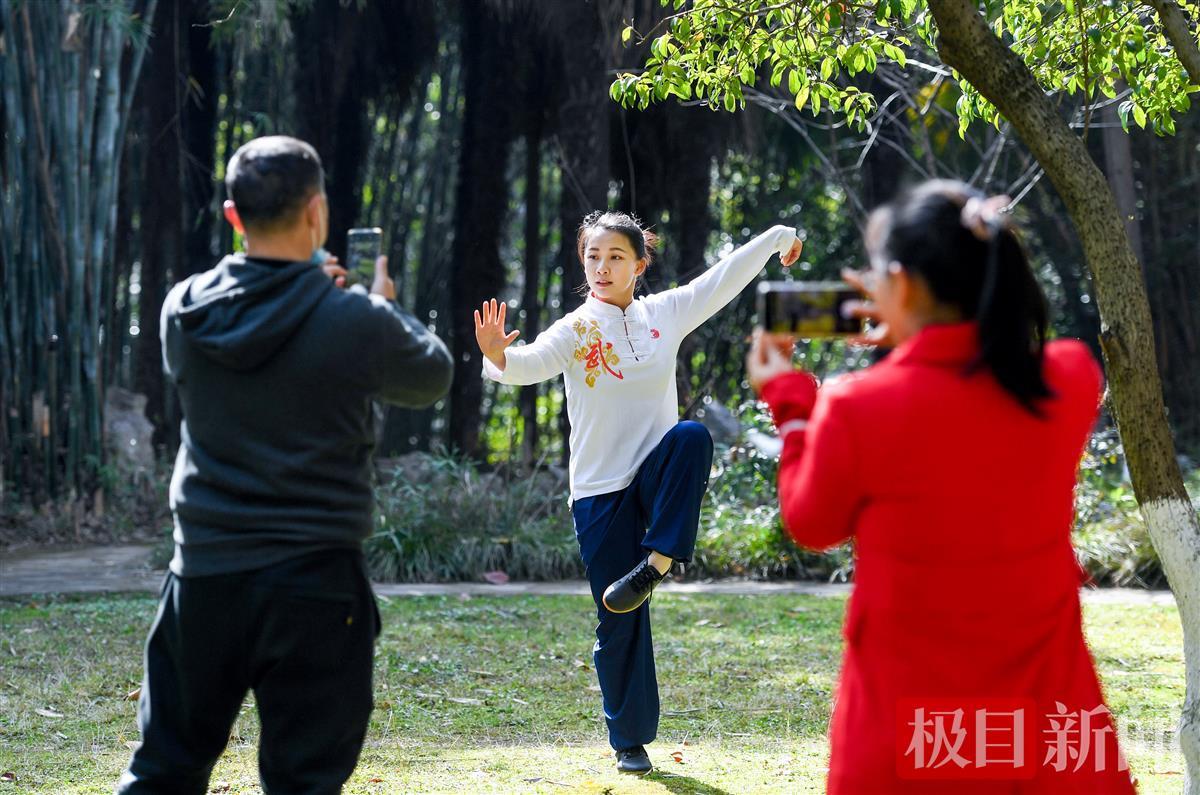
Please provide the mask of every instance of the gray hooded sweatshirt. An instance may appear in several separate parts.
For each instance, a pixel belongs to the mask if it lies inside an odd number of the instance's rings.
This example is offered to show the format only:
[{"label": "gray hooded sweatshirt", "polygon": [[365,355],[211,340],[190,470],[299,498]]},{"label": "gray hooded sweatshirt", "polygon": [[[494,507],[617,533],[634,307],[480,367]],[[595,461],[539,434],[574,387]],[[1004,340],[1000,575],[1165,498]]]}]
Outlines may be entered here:
[{"label": "gray hooded sweatshirt", "polygon": [[337,289],[319,267],[310,263],[233,257],[176,285],[167,296],[160,319],[165,373],[177,385],[183,412],[181,440],[170,490],[176,548],[170,569],[178,576],[200,576],[261,568],[313,550],[360,547],[372,528],[371,456],[374,442],[372,398],[411,408],[429,405],[447,393],[452,374],[452,359],[443,342],[392,302],[360,292]]}]

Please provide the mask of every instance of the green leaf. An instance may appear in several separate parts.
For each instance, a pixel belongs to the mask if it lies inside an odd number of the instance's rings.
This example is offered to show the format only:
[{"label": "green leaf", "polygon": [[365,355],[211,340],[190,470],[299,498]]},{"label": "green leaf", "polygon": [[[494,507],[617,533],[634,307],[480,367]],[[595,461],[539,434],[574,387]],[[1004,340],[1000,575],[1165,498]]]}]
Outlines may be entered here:
[{"label": "green leaf", "polygon": [[795,106],[798,110],[802,110],[808,101],[811,91],[811,86],[805,85],[796,92],[795,101]]},{"label": "green leaf", "polygon": [[1132,106],[1133,117],[1138,126],[1144,129],[1147,121],[1147,115],[1145,110],[1137,103],[1133,103]]},{"label": "green leaf", "polygon": [[632,26],[626,26],[623,30],[621,36],[621,40],[623,44],[628,44],[633,34],[634,30]]}]

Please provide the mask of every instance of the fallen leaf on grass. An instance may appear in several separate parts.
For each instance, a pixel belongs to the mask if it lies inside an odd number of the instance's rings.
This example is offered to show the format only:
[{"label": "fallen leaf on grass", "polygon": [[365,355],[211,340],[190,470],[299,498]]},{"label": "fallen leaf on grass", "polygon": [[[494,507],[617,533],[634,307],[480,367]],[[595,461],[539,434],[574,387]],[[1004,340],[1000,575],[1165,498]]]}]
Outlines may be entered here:
[{"label": "fallen leaf on grass", "polygon": [[694,626],[700,627],[705,626],[712,622],[708,619],[702,619],[695,622]]},{"label": "fallen leaf on grass", "polygon": [[478,706],[484,704],[481,700],[473,698],[459,697],[447,697],[447,701],[454,703],[465,705]]},{"label": "fallen leaf on grass", "polygon": [[124,700],[129,701],[136,701],[140,699],[141,692],[141,688],[139,687],[131,691],[125,695]]},{"label": "fallen leaf on grass", "polygon": [[588,670],[589,667],[587,663],[579,659],[575,659],[573,662],[574,667],[584,670]]},{"label": "fallen leaf on grass", "polygon": [[494,585],[500,585],[508,583],[510,579],[506,572],[497,570],[485,572],[483,575],[483,579],[487,582]]},{"label": "fallen leaf on grass", "polygon": [[372,778],[368,780],[368,783],[383,783],[384,780],[380,778]]},{"label": "fallen leaf on grass", "polygon": [[7,771],[0,775],[0,781],[9,782],[17,782],[17,777],[15,773],[11,771]]},{"label": "fallen leaf on grass", "polygon": [[223,793],[230,792],[232,788],[231,784],[225,782],[221,782],[213,785],[209,792],[212,793]]},{"label": "fallen leaf on grass", "polygon": [[49,718],[62,718],[66,716],[50,708],[37,708],[35,710],[36,714]]},{"label": "fallen leaf on grass", "polygon": [[682,751],[675,751],[670,755],[673,760],[677,763],[682,764],[684,763],[683,755]]}]

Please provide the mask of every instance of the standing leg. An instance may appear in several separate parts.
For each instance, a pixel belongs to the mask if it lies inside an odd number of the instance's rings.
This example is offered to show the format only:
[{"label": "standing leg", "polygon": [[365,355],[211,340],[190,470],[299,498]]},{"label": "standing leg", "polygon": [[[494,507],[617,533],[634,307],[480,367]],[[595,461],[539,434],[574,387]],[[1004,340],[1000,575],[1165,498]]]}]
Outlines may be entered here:
[{"label": "standing leg", "polygon": [[138,721],[142,741],[117,787],[118,795],[201,795],[206,792],[211,770],[225,747],[247,688],[242,673],[240,621],[236,620],[242,576],[234,575],[182,579],[168,573],[157,614],[145,647],[145,669],[138,709]]},{"label": "standing leg", "polygon": [[648,603],[629,613],[612,613],[603,606],[602,595],[608,585],[644,557],[640,542],[645,525],[631,488],[624,491],[574,501],[573,516],[598,617],[593,658],[602,694],[604,711],[611,747],[620,751],[649,743],[656,737],[659,718],[659,702]]},{"label": "standing leg", "polygon": [[372,679],[373,649],[378,627],[374,598],[362,567],[361,553],[353,551],[329,551],[297,558],[266,570],[254,583],[253,612],[257,619],[252,649],[252,680],[262,724],[259,758],[261,782],[266,793],[338,794],[357,763],[373,704]]}]

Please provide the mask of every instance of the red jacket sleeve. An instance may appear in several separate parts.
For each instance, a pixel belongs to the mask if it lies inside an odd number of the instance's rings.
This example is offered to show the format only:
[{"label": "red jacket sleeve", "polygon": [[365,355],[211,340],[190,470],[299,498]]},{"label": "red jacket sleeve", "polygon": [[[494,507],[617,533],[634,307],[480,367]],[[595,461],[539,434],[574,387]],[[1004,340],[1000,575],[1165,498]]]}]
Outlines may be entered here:
[{"label": "red jacket sleeve", "polygon": [[836,546],[852,536],[855,515],[861,502],[861,486],[855,466],[856,455],[851,426],[843,403],[823,390],[819,396],[814,377],[805,373],[776,377],[766,384],[762,393],[783,436],[783,447],[778,476],[778,486],[783,524],[798,545],[819,550]]}]

